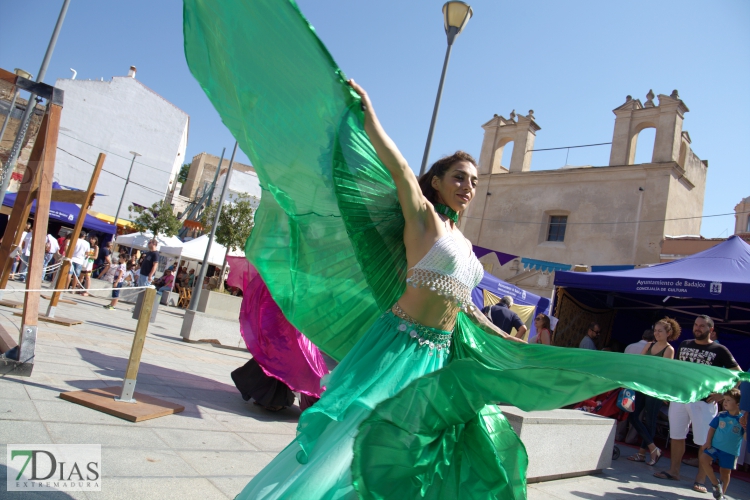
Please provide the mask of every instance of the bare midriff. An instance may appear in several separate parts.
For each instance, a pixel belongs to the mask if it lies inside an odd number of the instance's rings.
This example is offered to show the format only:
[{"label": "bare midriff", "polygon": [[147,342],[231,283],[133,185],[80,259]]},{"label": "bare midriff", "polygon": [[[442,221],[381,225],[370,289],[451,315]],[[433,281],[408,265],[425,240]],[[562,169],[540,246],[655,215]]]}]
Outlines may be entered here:
[{"label": "bare midriff", "polygon": [[398,303],[404,312],[416,321],[425,326],[447,331],[452,331],[454,327],[457,314],[460,309],[453,301],[429,289],[420,287],[416,288],[408,286],[402,296],[398,299]]}]

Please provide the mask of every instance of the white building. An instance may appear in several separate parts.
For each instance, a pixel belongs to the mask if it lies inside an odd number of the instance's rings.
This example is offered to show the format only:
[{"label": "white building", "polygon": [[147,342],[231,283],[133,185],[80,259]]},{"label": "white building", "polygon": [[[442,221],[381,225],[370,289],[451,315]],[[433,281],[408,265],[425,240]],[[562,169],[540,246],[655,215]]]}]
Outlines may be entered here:
[{"label": "white building", "polygon": [[128,218],[128,206],[133,203],[147,206],[164,199],[185,160],[190,116],[135,79],[135,67],[131,67],[127,77],[113,77],[110,81],[58,79],[55,86],[65,91],[54,177],[63,186],[86,189],[93,169],[87,162],[95,163],[99,153],[104,152],[107,157],[96,188],[97,195],[92,210],[114,217],[118,207],[133,156],[130,151],[140,153],[134,164],[120,214],[120,218]]},{"label": "white building", "polygon": [[[231,203],[241,194],[249,195],[253,209],[257,209],[261,196],[261,189],[257,173],[253,171],[246,172],[236,171],[232,171],[230,182],[226,198],[226,203]],[[219,176],[212,200],[212,202],[218,202],[226,177],[226,172]]]}]

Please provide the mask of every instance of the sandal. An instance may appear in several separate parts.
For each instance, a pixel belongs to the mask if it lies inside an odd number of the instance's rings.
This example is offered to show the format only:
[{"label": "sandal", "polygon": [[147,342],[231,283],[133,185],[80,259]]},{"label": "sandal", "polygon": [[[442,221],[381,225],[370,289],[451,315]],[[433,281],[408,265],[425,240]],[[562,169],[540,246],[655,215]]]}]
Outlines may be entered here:
[{"label": "sandal", "polygon": [[650,453],[650,458],[646,462],[647,465],[652,466],[656,465],[658,463],[662,456],[662,452],[660,448],[656,447],[655,447],[654,451]]},{"label": "sandal", "polygon": [[679,479],[680,478],[671,474],[667,471],[659,471],[661,472],[654,473],[653,476],[658,478],[660,479],[664,479],[678,481]]},{"label": "sandal", "polygon": [[712,486],[713,494],[714,498],[718,500],[725,498],[723,494],[723,484],[721,480],[719,480],[717,484]]},{"label": "sandal", "polygon": [[694,486],[693,484],[692,490],[700,493],[707,493],[708,491],[704,484],[702,484],[698,482],[694,482]]},{"label": "sandal", "polygon": [[630,461],[637,462],[646,462],[645,455],[641,453],[637,453],[633,455],[626,458]]}]

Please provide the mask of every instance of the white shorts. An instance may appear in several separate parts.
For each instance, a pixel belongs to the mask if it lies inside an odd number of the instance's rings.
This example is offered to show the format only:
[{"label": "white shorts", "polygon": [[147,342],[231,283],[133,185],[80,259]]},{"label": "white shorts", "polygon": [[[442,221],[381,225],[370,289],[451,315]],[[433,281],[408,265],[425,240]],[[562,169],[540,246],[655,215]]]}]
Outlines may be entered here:
[{"label": "white shorts", "polygon": [[699,446],[703,446],[706,442],[710,423],[717,414],[718,410],[716,403],[698,402],[684,404],[680,403],[670,402],[668,415],[670,428],[670,437],[673,439],[682,440],[686,439],[690,424],[692,423],[693,439],[694,443]]}]

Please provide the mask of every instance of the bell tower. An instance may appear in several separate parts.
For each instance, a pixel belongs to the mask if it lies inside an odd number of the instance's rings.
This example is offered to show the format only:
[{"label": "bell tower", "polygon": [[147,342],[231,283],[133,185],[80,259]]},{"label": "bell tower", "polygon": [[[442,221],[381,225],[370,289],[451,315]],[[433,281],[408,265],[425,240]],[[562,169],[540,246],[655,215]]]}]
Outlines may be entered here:
[{"label": "bell tower", "polygon": [[652,101],[656,97],[651,89],[646,96],[647,100],[644,104],[628,95],[624,104],[612,111],[616,116],[609,165],[630,165],[634,163],[638,136],[641,131],[647,128],[652,128],[656,129],[652,159],[652,163],[675,162],[680,162],[680,151],[683,140],[682,129],[684,114],[689,111],[675,89],[669,96],[662,94],[658,95],[658,106]]},{"label": "bell tower", "polygon": [[[533,110],[529,110],[528,116],[518,115],[513,110],[507,119],[502,116],[494,115],[493,119],[483,125],[484,135],[479,162],[479,174],[488,174],[530,171],[531,159],[536,132],[542,128],[536,123]],[[504,148],[511,142],[513,150],[509,167],[500,164],[502,159]]]}]

